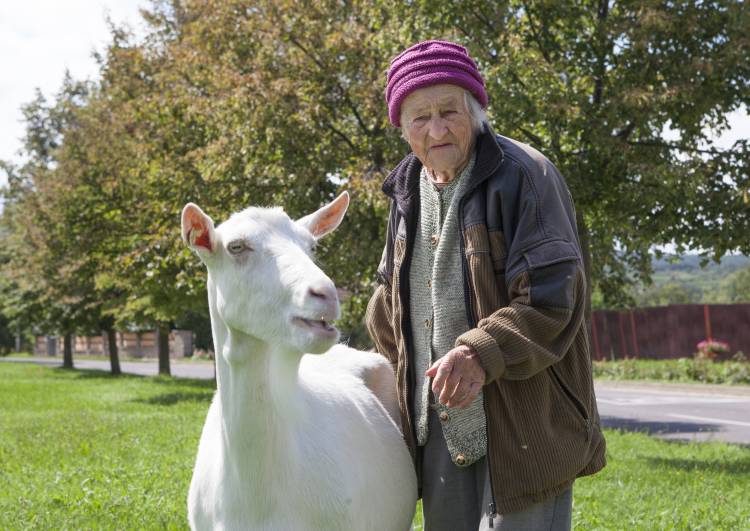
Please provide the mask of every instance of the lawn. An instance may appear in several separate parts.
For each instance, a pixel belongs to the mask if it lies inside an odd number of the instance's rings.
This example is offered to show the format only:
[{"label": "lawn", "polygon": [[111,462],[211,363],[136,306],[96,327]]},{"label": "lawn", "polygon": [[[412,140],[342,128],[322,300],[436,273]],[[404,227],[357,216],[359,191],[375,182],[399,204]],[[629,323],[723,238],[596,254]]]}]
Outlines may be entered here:
[{"label": "lawn", "polygon": [[634,359],[610,361],[593,361],[593,374],[595,379],[618,380],[649,380],[738,385],[750,385],[750,364],[747,360],[741,361],[713,361],[705,359],[685,358],[675,359],[654,360],[646,359]]},{"label": "lawn", "polygon": [[[212,382],[166,378],[112,377],[100,372],[68,371],[31,365],[0,363],[0,529],[186,529],[185,499],[202,423],[212,394]],[[717,443],[687,444],[664,442],[642,434],[607,431],[609,467],[595,477],[578,480],[574,489],[574,526],[578,529],[750,529],[750,449]]]}]

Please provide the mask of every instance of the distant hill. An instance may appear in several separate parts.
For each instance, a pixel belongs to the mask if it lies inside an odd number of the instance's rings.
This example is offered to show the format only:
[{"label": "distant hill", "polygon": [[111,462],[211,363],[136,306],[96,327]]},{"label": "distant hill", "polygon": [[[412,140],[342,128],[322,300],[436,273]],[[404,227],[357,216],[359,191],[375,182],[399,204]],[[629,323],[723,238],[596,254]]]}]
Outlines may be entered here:
[{"label": "distant hill", "polygon": [[750,266],[750,257],[743,255],[728,255],[722,258],[720,263],[718,264],[711,260],[708,263],[705,267],[701,267],[701,262],[706,259],[697,255],[690,254],[681,256],[671,255],[652,260],[655,273],[669,273],[678,271],[691,273],[712,275],[715,274],[729,274],[743,268]]},{"label": "distant hill", "polygon": [[703,266],[704,257],[689,254],[681,256],[665,256],[653,261],[654,272],[652,276],[653,285],[640,288],[633,294],[638,306],[654,306],[685,303],[723,303],[736,302],[737,283],[742,276],[741,271],[750,270],[750,257],[743,255],[728,255],[722,258],[720,264],[711,260]]}]

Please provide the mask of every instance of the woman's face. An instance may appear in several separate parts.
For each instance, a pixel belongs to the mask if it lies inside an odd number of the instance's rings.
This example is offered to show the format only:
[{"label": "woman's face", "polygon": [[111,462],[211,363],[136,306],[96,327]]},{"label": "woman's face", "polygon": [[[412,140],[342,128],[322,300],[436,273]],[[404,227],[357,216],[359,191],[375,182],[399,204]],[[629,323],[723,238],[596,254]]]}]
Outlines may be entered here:
[{"label": "woman's face", "polygon": [[438,180],[451,181],[468,162],[474,139],[474,133],[469,112],[464,95],[464,89],[455,85],[441,84],[418,89],[408,95],[402,104],[401,122],[404,135],[412,150],[422,163],[435,174],[444,177]]}]

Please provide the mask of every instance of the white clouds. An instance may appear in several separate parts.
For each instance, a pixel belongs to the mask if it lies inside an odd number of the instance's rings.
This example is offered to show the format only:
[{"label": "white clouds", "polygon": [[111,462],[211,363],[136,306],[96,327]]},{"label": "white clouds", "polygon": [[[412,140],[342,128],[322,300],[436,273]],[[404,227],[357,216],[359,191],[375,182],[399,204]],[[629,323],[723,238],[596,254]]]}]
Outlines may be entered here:
[{"label": "white clouds", "polygon": [[137,31],[142,28],[138,8],[147,6],[147,0],[35,0],[17,1],[9,0],[0,3],[0,115],[0,159],[15,159],[23,131],[21,105],[31,100],[37,87],[47,96],[54,94],[60,87],[66,68],[75,79],[96,78],[98,68],[92,56],[92,50],[102,50],[110,38],[105,18],[108,14],[116,24],[127,23]]}]

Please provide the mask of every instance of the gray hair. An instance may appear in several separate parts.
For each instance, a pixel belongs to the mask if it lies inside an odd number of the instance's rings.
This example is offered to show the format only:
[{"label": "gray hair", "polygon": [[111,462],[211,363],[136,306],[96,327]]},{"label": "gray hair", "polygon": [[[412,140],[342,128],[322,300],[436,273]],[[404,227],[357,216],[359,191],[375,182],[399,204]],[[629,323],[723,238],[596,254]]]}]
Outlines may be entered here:
[{"label": "gray hair", "polygon": [[470,116],[471,121],[475,134],[480,134],[482,131],[485,125],[489,125],[489,121],[486,113],[477,100],[468,90],[464,90],[464,100]]},{"label": "gray hair", "polygon": [[[464,90],[464,99],[465,107],[468,112],[472,126],[475,135],[481,134],[484,128],[485,124],[490,124],[486,113],[477,100],[468,90]],[[408,142],[405,128],[400,126],[402,138]]]}]

